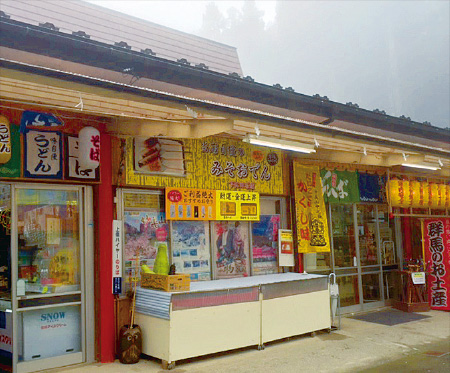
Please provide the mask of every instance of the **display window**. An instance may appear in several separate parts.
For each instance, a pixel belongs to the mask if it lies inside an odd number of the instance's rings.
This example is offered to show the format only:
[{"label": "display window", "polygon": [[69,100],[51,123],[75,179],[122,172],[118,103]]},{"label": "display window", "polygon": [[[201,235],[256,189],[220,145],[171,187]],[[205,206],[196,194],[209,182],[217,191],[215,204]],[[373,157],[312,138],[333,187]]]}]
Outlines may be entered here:
[{"label": "display window", "polygon": [[261,197],[260,202],[261,215],[258,222],[239,221],[183,220],[166,220],[166,207],[163,191],[118,190],[122,206],[117,215],[123,222],[124,241],[123,260],[124,292],[130,290],[131,283],[137,282],[139,287],[140,275],[143,264],[153,270],[159,244],[166,245],[170,264],[174,264],[176,273],[190,274],[191,281],[200,281],[231,278],[278,273],[278,230],[286,226],[285,209],[285,200],[277,197]]}]

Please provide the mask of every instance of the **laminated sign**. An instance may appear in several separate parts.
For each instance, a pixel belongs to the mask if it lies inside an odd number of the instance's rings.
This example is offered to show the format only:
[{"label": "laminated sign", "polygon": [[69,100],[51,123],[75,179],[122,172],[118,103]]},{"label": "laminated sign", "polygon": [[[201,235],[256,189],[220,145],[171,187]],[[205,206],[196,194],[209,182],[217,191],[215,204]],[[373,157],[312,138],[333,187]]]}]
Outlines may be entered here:
[{"label": "laminated sign", "polygon": [[295,202],[296,208],[296,219],[298,246],[298,253],[325,252],[330,252],[330,246],[327,219],[324,201],[322,191],[322,185],[320,175],[320,169],[316,166],[304,166],[294,161]]}]

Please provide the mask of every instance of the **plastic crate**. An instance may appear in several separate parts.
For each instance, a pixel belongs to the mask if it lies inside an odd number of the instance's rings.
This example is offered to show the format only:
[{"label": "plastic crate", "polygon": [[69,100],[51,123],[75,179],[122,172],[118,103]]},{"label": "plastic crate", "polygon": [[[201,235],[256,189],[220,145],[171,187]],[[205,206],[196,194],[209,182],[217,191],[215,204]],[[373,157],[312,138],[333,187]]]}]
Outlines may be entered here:
[{"label": "plastic crate", "polygon": [[190,291],[190,274],[163,275],[150,273],[141,273],[141,287],[148,288],[170,292],[185,291]]}]

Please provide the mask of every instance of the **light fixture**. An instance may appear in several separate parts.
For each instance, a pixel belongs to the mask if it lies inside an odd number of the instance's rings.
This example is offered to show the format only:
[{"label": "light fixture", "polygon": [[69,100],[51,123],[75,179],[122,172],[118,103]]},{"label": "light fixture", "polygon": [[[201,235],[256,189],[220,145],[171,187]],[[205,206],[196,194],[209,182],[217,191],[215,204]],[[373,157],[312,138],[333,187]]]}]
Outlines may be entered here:
[{"label": "light fixture", "polygon": [[421,163],[402,163],[402,166],[414,168],[417,168],[431,170],[439,170],[440,168],[440,167],[434,164],[423,162]]},{"label": "light fixture", "polygon": [[294,141],[285,140],[261,136],[247,135],[242,141],[255,145],[265,146],[269,147],[298,152],[305,153],[311,153],[315,152],[314,144],[306,144]]}]

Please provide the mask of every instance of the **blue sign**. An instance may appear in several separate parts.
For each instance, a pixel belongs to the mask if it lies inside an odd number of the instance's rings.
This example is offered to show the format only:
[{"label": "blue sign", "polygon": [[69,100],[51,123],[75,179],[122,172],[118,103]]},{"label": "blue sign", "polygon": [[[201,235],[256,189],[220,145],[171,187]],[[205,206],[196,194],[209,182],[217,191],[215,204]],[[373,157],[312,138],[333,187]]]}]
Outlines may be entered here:
[{"label": "blue sign", "polygon": [[121,294],[122,290],[122,278],[120,277],[114,277],[113,280],[113,294]]},{"label": "blue sign", "polygon": [[25,132],[26,128],[33,127],[55,127],[62,126],[65,124],[61,120],[54,115],[49,113],[45,113],[30,111],[24,111],[22,115],[20,127],[20,132],[23,133]]}]

